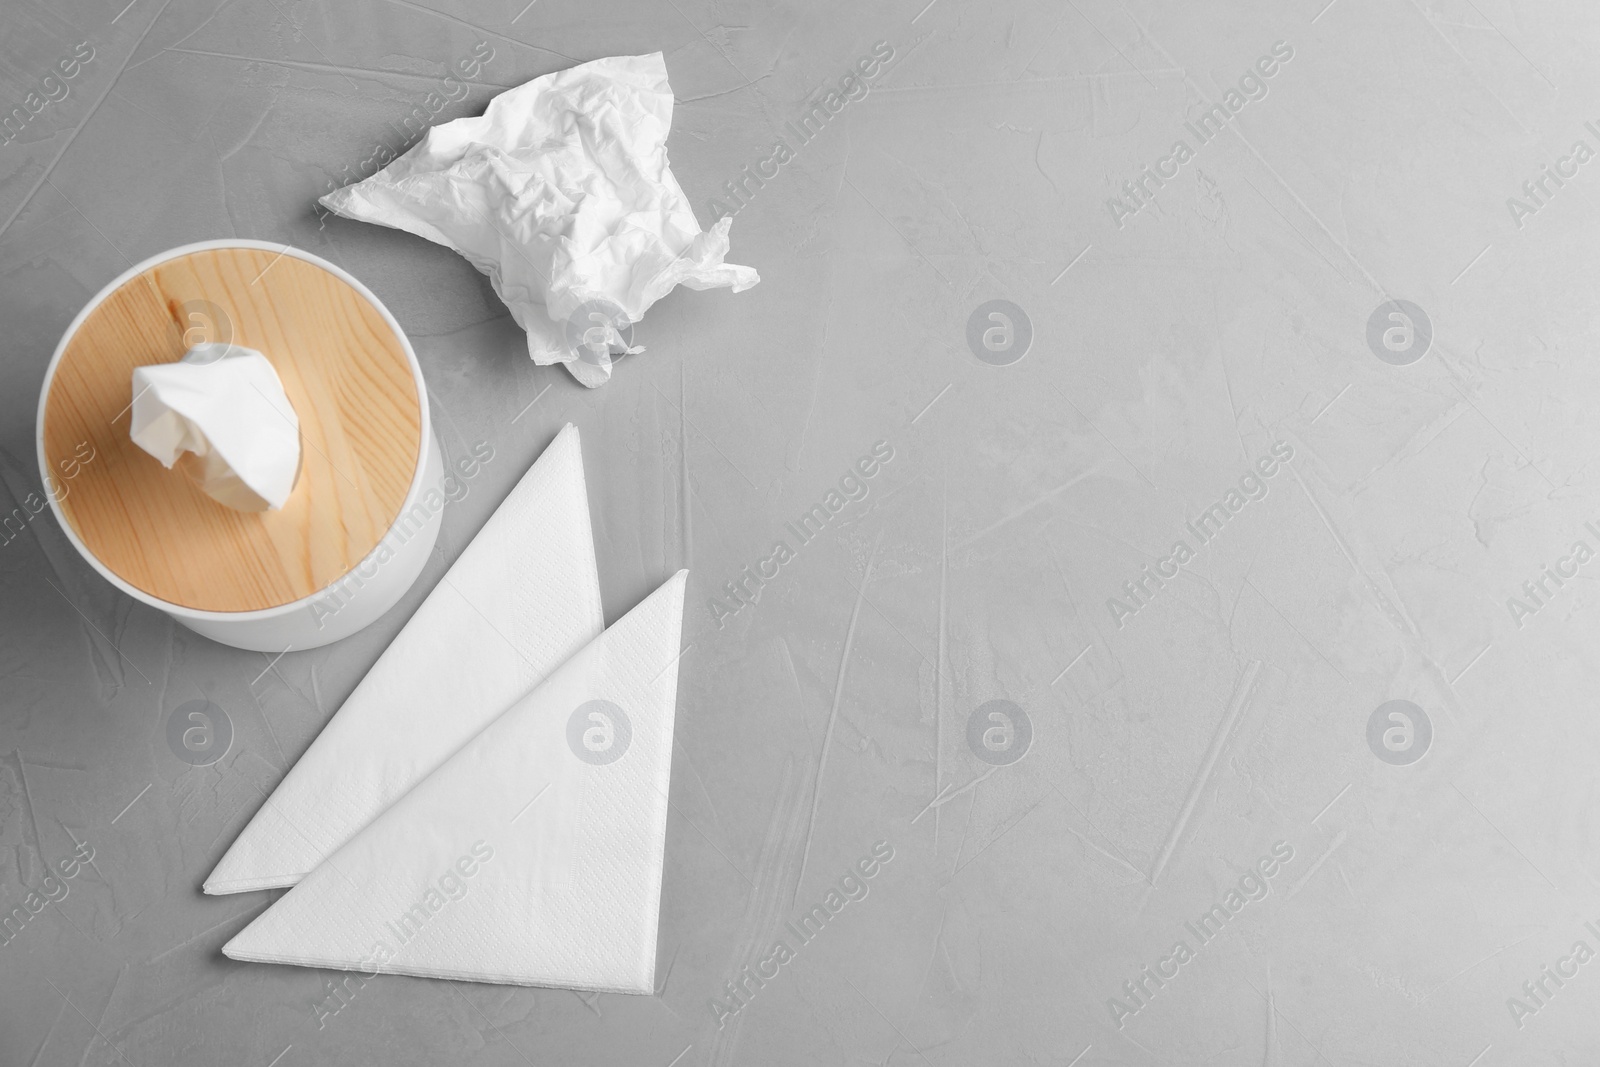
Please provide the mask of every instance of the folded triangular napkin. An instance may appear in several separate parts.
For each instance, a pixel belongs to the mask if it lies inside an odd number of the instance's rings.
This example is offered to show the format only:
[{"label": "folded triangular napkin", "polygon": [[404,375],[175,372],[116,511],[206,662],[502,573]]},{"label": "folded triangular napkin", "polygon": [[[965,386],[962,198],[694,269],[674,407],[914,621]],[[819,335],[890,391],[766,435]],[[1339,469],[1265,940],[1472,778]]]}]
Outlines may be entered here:
[{"label": "folded triangular napkin", "polygon": [[568,658],[601,633],[604,625],[578,432],[570,424],[561,431],[469,545],[230,848],[205,883],[206,893],[219,894],[293,885]]},{"label": "folded triangular napkin", "polygon": [[686,570],[681,571],[490,724],[223,947],[233,959],[466,980],[652,994]]}]

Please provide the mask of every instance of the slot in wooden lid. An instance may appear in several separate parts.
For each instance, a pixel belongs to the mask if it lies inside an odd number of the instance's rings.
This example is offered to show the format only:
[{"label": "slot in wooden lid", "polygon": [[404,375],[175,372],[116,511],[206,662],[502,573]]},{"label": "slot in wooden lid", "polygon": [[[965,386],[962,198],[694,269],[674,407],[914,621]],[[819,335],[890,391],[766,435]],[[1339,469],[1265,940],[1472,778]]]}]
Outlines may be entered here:
[{"label": "slot in wooden lid", "polygon": [[[423,432],[421,402],[404,340],[369,299],[337,275],[312,262],[270,249],[230,247],[192,251],[161,262],[126,281],[94,308],[68,340],[47,387],[41,442],[63,514],[89,552],[126,583],[168,604],[209,611],[244,612],[284,605],[314,594],[349,572],[375,548],[397,518],[418,470]],[[230,341],[260,351],[271,361],[300,420],[302,466],[294,491],[282,511],[247,513],[230,509],[205,494],[178,466],[168,470],[129,438],[132,370],[139,365],[175,361],[195,342]]]}]

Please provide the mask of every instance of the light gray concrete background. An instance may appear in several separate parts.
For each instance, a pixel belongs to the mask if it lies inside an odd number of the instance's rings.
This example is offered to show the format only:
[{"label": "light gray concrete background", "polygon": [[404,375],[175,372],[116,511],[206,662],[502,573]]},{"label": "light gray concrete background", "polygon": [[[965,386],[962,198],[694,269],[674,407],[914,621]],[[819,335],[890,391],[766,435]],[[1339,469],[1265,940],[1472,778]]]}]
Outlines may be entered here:
[{"label": "light gray concrete background", "polygon": [[[31,446],[38,386],[60,331],[97,289],[133,262],[183,242],[236,236],[294,243],[344,266],[387,301],[419,349],[447,456],[487,440],[497,456],[447,514],[434,559],[404,604],[352,640],[279,659],[218,647],[116,594],[73,553],[47,513],[0,547],[0,909],[11,908],[82,841],[95,861],[0,951],[0,1063],[9,1065],[586,1064],[1519,1065],[1590,1063],[1600,1048],[1600,800],[1595,692],[1600,526],[1597,216],[1600,211],[1600,9],[1573,1],[945,0],[836,5],[548,0],[15,0],[0,14],[0,105],[28,118],[0,153],[0,505],[39,490]],[[320,1018],[330,973],[227,961],[218,951],[273,895],[202,897],[201,879],[527,466],[566,420],[581,427],[608,622],[682,565],[691,570],[654,998],[385,978]],[[663,50],[676,94],[672,166],[708,226],[714,198],[881,40],[894,60],[736,212],[731,259],[762,272],[749,293],[677,291],[651,310],[611,384],[594,392],[531,362],[489,284],[457,255],[406,234],[313,215],[313,197],[406,138],[400,123],[481,43],[493,57],[438,121],[478,112],[496,91],[589,58]],[[880,840],[894,860],[734,1015],[712,1000]],[[168,715],[197,698],[222,707],[235,731],[224,759],[191,768],[165,742]],[[894,456],[809,544],[785,531],[881,441]],[[1033,337],[1021,360],[982,316],[1000,353],[968,347],[969,317],[991,299],[1021,308]],[[712,602],[785,538],[795,550],[752,603],[723,619]],[[1204,143],[1190,127],[1275,48],[1290,52]],[[1240,506],[1207,544],[1188,528],[1216,501]],[[93,50],[70,83],[40,81],[81,43]],[[1280,442],[1294,454],[1259,483],[1244,476]],[[1231,916],[1209,941],[1190,929],[1215,903]]]}]

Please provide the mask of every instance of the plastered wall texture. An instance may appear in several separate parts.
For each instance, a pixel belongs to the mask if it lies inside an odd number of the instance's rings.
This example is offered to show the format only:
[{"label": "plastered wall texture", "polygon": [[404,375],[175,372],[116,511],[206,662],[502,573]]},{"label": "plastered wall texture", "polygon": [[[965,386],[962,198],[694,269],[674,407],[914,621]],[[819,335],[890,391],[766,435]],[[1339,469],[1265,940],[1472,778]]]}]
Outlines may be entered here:
[{"label": "plastered wall texture", "polygon": [[[862,5],[545,0],[71,0],[7,5],[0,35],[0,1065],[580,1064],[675,1065],[1521,1065],[1590,1063],[1600,1046],[1600,719],[1599,462],[1600,10],[1574,0],[902,2]],[[690,567],[655,996],[593,995],[234,963],[218,952],[275,894],[203,897],[202,878],[535,456],[567,420],[581,428],[608,623],[680,567]],[[276,658],[219,647],[113,592],[71,549],[46,508],[32,449],[37,394],[52,347],[78,308],[129,264],[181,243],[232,236],[294,243],[351,270],[391,307],[418,348],[447,462],[494,454],[446,505],[435,557],[404,602],[354,639]],[[649,311],[610,384],[592,391],[526,358],[522,334],[469,263],[413,236],[318,215],[315,197],[380,165],[428,124],[479,112],[495,92],[587,59],[662,50],[677,97],[670,159],[703,224],[734,213],[732,259],[762,272],[748,293],[676,291]]]}]

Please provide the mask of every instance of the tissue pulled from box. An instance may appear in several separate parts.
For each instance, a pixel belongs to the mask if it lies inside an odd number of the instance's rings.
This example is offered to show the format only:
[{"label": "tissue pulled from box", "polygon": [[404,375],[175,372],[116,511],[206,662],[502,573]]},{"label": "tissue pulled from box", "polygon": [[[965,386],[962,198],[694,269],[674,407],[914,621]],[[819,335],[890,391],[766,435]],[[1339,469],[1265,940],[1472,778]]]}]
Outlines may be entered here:
[{"label": "tissue pulled from box", "polygon": [[132,376],[133,397],[130,434],[134,442],[169,469],[180,463],[202,490],[222,504],[243,512],[282,508],[291,493],[300,469],[301,449],[298,417],[271,362],[260,352],[234,344],[206,343],[192,346],[180,361],[136,367]]},{"label": "tissue pulled from box", "polygon": [[631,328],[654,302],[680,284],[696,289],[730,287],[737,293],[759,282],[754,268],[725,263],[732,217],[725,216],[703,232],[668,163],[666,146],[674,100],[661,53],[599,59],[528,82],[494,97],[483,116],[457,119],[432,128],[417,145],[369,178],[321,197],[320,204],[348,218],[402,229],[456,250],[484,273],[526,334],[530,356],[541,365],[561,362],[587,387],[609,381],[613,353],[643,350],[630,345]]}]

